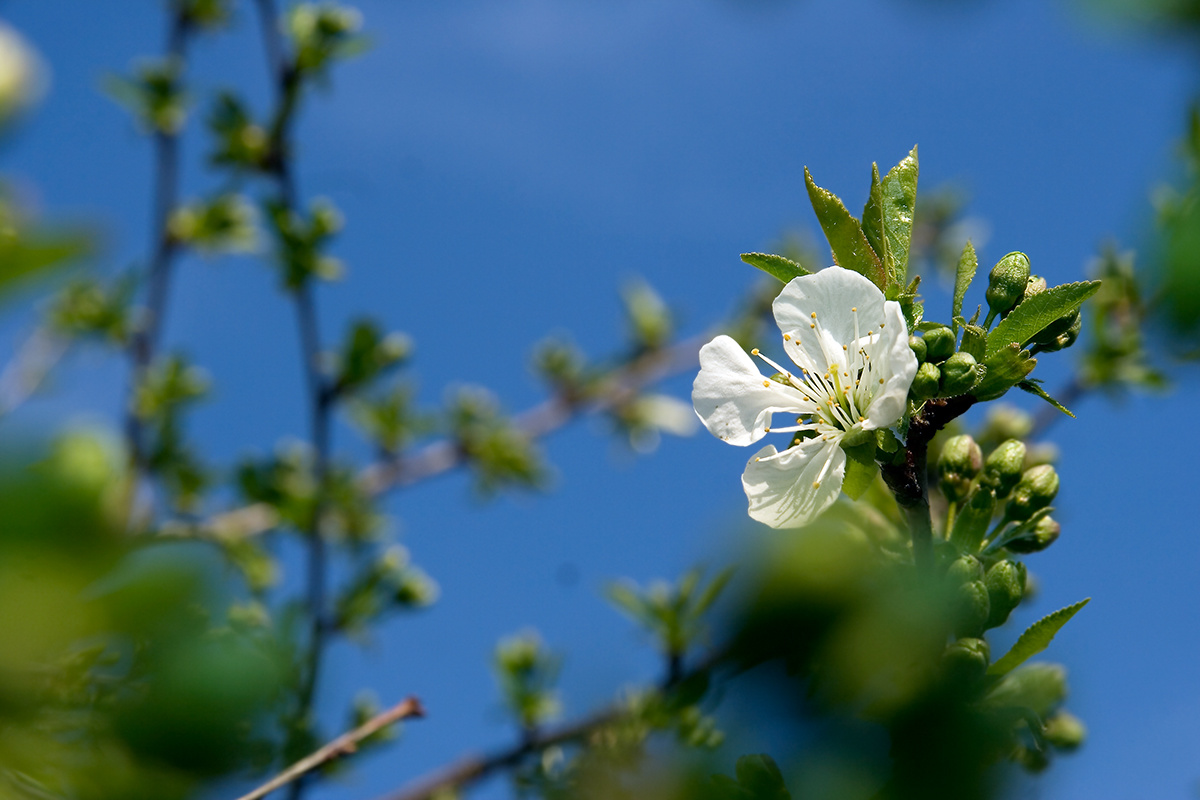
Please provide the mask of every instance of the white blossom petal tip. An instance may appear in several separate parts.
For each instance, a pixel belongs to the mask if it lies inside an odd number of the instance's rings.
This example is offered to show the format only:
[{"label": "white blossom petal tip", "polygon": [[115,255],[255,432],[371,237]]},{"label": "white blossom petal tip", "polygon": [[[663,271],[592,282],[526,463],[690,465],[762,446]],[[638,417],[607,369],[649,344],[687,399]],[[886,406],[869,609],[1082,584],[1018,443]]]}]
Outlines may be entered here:
[{"label": "white blossom petal tip", "polygon": [[[700,349],[700,371],[693,386],[693,403],[698,416],[709,431],[730,444],[749,445],[771,432],[804,435],[782,452],[769,445],[749,461],[743,479],[751,517],[776,528],[805,525],[836,500],[842,486],[846,458],[841,445],[847,434],[890,427],[901,419],[917,365],[899,303],[888,301],[874,284],[858,273],[835,266],[789,281],[772,305],[782,335],[784,351],[796,368],[785,368],[753,349],[749,354],[729,336],[719,336]],[[771,368],[771,377],[764,377],[751,359],[755,355]],[[782,427],[772,426],[774,413],[787,414],[791,419]]]}]

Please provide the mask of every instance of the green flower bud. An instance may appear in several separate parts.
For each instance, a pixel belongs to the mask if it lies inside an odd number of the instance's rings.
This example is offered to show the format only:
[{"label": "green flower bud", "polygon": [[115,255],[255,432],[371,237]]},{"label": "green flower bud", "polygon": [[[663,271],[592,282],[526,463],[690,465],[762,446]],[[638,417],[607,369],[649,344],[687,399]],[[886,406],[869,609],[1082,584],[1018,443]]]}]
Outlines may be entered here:
[{"label": "green flower bud", "polygon": [[924,332],[923,336],[926,347],[926,361],[937,363],[945,360],[954,353],[956,345],[956,337],[953,330],[945,325]]},{"label": "green flower bud", "polygon": [[979,474],[983,464],[981,450],[972,437],[968,435],[960,435],[951,438],[944,444],[937,462],[940,489],[949,502],[957,502],[966,497],[973,479]]},{"label": "green flower bud", "polygon": [[962,509],[956,517],[951,534],[951,541],[963,551],[972,552],[977,550],[990,524],[996,504],[996,496],[991,487],[980,483],[975,486]]},{"label": "green flower bud", "polygon": [[983,638],[965,637],[951,643],[943,653],[943,663],[949,675],[967,681],[976,681],[983,678],[990,663],[990,647]]},{"label": "green flower bud", "polygon": [[919,364],[924,363],[927,355],[927,347],[925,341],[921,337],[913,336],[909,336],[909,344],[915,355]]},{"label": "green flower bud", "polygon": [[1027,470],[1022,476],[1013,493],[1006,509],[1006,517],[1011,520],[1022,521],[1029,519],[1034,512],[1050,505],[1057,494],[1059,487],[1059,479],[1054,468],[1049,465],[1040,465]]},{"label": "green flower bud", "polygon": [[988,571],[984,581],[988,595],[990,608],[986,626],[990,629],[1002,625],[1020,602],[1024,594],[1025,580],[1026,575],[1024,565],[1018,562],[1004,560],[996,563]]},{"label": "green flower bud", "polygon": [[1050,340],[1041,344],[1041,349],[1048,352],[1055,352],[1071,346],[1078,338],[1082,324],[1082,317],[1077,310],[1073,315],[1073,321],[1067,329],[1050,339],[1047,332],[1057,328],[1062,320],[1072,316],[1061,318],[1035,337],[1035,341],[1045,338]]},{"label": "green flower bud", "polygon": [[1087,728],[1081,720],[1068,712],[1060,710],[1044,722],[1043,735],[1047,742],[1059,750],[1069,752],[1078,748],[1085,741],[1087,734]]},{"label": "green flower bud", "polygon": [[1045,279],[1039,276],[1030,276],[1026,284],[1024,295],[1022,300],[1026,300],[1033,296],[1046,290],[1047,286]]},{"label": "green flower bud", "polygon": [[1032,532],[1010,541],[1006,546],[1011,551],[1022,554],[1042,551],[1051,545],[1060,535],[1061,525],[1047,515],[1038,521]]},{"label": "green flower bud", "polygon": [[1080,312],[1076,310],[1063,315],[1055,320],[1032,337],[1031,341],[1044,349],[1055,342],[1059,336],[1065,334],[1080,321]]},{"label": "green flower bud", "polygon": [[936,365],[927,361],[921,364],[913,381],[910,391],[911,395],[919,402],[936,396],[940,379],[940,371]]},{"label": "green flower bud", "polygon": [[1028,257],[1022,252],[1012,252],[1003,257],[993,268],[989,276],[989,285],[985,295],[989,308],[989,321],[997,314],[1004,316],[1009,312],[1023,299],[1030,276],[1030,263]]},{"label": "green flower bud", "polygon": [[965,352],[958,352],[950,356],[941,366],[941,380],[939,393],[943,396],[955,396],[967,393],[980,379],[982,372],[974,357]]},{"label": "green flower bud", "polygon": [[958,589],[955,606],[956,616],[954,628],[955,636],[959,638],[981,636],[990,617],[990,595],[984,581],[973,581],[961,585]]},{"label": "green flower bud", "polygon": [[951,563],[947,570],[947,579],[953,587],[974,581],[983,581],[985,574],[981,562],[974,555],[964,555]]},{"label": "green flower bud", "polygon": [[1010,439],[1000,444],[987,458],[984,469],[985,478],[994,486],[998,497],[1006,497],[1020,481],[1026,456],[1026,446],[1018,440]]}]

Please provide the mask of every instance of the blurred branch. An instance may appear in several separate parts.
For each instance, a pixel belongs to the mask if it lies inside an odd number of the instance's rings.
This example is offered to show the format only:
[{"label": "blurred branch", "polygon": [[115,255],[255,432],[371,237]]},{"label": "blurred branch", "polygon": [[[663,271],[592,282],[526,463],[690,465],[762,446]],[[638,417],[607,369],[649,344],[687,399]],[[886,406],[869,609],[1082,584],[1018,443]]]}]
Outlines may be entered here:
[{"label": "blurred branch", "polygon": [[[138,470],[144,466],[143,425],[132,398],[151,364],[160,344],[174,259],[178,251],[178,242],[170,231],[171,216],[179,202],[179,177],[180,165],[179,142],[181,129],[157,127],[154,134],[155,167],[150,256],[147,278],[146,304],[141,326],[130,339],[130,355],[134,364],[126,426],[132,460]],[[190,23],[184,6],[178,5],[169,19],[166,49],[168,59],[183,69]]]},{"label": "blurred branch", "polygon": [[[376,800],[431,800],[448,791],[456,791],[468,785],[478,782],[494,773],[517,765],[527,757],[555,746],[583,741],[596,732],[631,715],[634,711],[621,703],[615,704],[574,721],[547,731],[529,730],[517,744],[496,751],[488,755],[468,755],[418,778],[396,792],[381,796]],[[668,675],[658,687],[658,692],[664,695],[683,683],[714,669],[728,657],[729,649],[720,648],[711,652],[692,669],[677,675]]]},{"label": "blurred branch", "polygon": [[515,766],[528,756],[554,746],[580,741],[595,731],[619,719],[627,712],[618,708],[608,708],[546,733],[535,733],[513,746],[487,755],[467,755],[448,765],[419,778],[397,792],[383,796],[378,800],[428,800],[447,790],[454,790],[479,781],[498,771]]},{"label": "blurred branch", "polygon": [[36,392],[56,363],[61,359],[68,347],[67,341],[42,327],[27,338],[18,351],[0,373],[0,417],[12,413]]},{"label": "blurred branch", "polygon": [[[583,414],[599,413],[617,406],[647,386],[696,367],[699,347],[711,337],[712,333],[705,333],[643,355],[626,365],[614,370],[602,380],[602,387],[584,400],[575,400],[558,394],[514,416],[515,431],[532,439],[542,438],[565,426]],[[358,479],[368,495],[377,496],[436,477],[463,465],[467,457],[455,440],[443,439],[423,446],[410,455],[404,455],[366,467],[359,474]],[[278,524],[278,514],[266,503],[256,503],[216,515],[198,525],[199,534],[209,536],[252,536],[265,532]]]},{"label": "blurred branch", "polygon": [[[330,457],[330,423],[334,397],[320,369],[321,340],[311,277],[291,288],[297,319],[303,365],[309,397],[311,438],[314,451],[314,476],[316,483],[316,496],[305,531],[308,546],[307,593],[306,603],[311,625],[306,666],[300,689],[297,719],[304,722],[313,708],[323,657],[326,626],[325,614],[328,577],[327,548],[321,529]],[[275,79],[276,105],[270,135],[270,157],[266,166],[278,185],[280,204],[288,215],[295,214],[297,203],[295,183],[292,175],[290,138],[301,89],[300,74],[285,49],[280,33],[279,14],[274,0],[258,0],[257,5],[268,66]],[[295,800],[303,793],[303,782],[296,782],[292,787],[290,796]]]},{"label": "blurred branch", "polygon": [[[647,386],[698,365],[698,350],[713,334],[706,333],[645,354],[626,365],[616,369],[603,379],[601,387],[585,399],[577,400],[557,394],[515,416],[512,421],[517,432],[532,439],[541,438],[561,428],[582,414],[602,412],[619,405]],[[368,467],[360,475],[360,480],[369,494],[378,495],[393,489],[414,484],[452,470],[465,462],[466,455],[455,441],[447,439],[428,444],[414,453]]]},{"label": "blurred branch", "polygon": [[359,727],[338,737],[308,756],[300,760],[271,780],[247,794],[243,795],[239,800],[257,800],[330,762],[354,753],[361,742],[390,725],[405,719],[423,717],[425,713],[420,701],[414,697],[410,697],[391,708],[373,717]]}]

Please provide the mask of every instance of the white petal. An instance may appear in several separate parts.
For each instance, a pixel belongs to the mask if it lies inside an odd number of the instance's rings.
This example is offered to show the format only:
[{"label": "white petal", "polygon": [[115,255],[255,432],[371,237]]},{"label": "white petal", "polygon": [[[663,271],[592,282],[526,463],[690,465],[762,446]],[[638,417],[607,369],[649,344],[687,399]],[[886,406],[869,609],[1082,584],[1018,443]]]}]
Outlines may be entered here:
[{"label": "white petal", "polygon": [[812,413],[815,407],[794,389],[763,377],[748,354],[732,338],[722,335],[703,346],[699,353],[701,368],[694,382],[692,398],[696,413],[709,431],[722,440],[737,445],[748,445],[761,438],[770,424],[772,412],[784,412],[795,415]]},{"label": "white petal", "polygon": [[749,516],[774,528],[798,527],[810,522],[836,500],[844,480],[846,457],[838,442],[818,438],[806,441],[779,453],[770,445],[762,449],[748,463],[743,476],[743,486],[749,501]]},{"label": "white petal", "polygon": [[773,303],[773,310],[778,327],[785,332],[812,330],[812,312],[817,312],[817,325],[827,333],[838,346],[854,341],[856,337],[855,325],[856,317],[860,335],[865,335],[868,330],[878,330],[879,323],[884,321],[884,295],[870,280],[855,272],[836,266],[830,266],[811,275],[797,277],[788,283]]},{"label": "white petal", "polygon": [[904,415],[906,399],[918,367],[916,357],[908,343],[908,333],[900,306],[897,302],[887,301],[884,311],[886,322],[879,345],[873,350],[879,354],[873,366],[880,369],[874,380],[883,379],[884,383],[874,391],[872,400],[865,412],[868,428],[886,428],[896,423]]}]

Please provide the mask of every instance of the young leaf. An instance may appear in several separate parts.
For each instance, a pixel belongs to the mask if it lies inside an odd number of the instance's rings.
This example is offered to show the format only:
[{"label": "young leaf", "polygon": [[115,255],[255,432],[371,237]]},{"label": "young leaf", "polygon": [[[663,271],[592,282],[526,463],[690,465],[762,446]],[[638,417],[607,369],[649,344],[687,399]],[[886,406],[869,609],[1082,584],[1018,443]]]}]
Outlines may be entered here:
[{"label": "young leaf", "polygon": [[988,357],[1012,343],[1023,345],[1038,333],[1064,315],[1078,309],[1084,301],[1099,289],[1100,281],[1084,281],[1054,287],[1034,295],[1020,303],[988,336],[987,353]]},{"label": "young leaf", "polygon": [[775,761],[767,754],[752,754],[738,758],[735,767],[735,773],[742,789],[748,790],[749,796],[755,800],[790,800],[790,794],[787,789],[781,772]]},{"label": "young leaf", "polygon": [[888,280],[890,285],[903,285],[906,275],[914,217],[918,178],[918,163],[917,148],[915,144],[908,156],[891,169],[881,182],[883,202],[883,220],[892,262],[888,272]]},{"label": "young leaf", "polygon": [[952,308],[952,316],[956,317],[961,315],[965,295],[976,273],[978,265],[977,257],[972,242],[968,240],[958,262]]},{"label": "young leaf", "polygon": [[740,257],[744,262],[769,274],[786,284],[796,277],[811,274],[809,270],[805,269],[799,264],[783,256],[763,253],[743,253]]},{"label": "young leaf", "polygon": [[988,356],[983,362],[987,370],[983,379],[972,389],[972,393],[978,400],[989,400],[998,398],[1014,385],[1026,378],[1036,365],[1036,360],[1030,356],[1029,352],[1014,343]]},{"label": "young leaf", "polygon": [[1075,415],[1061,403],[1046,392],[1036,380],[1025,380],[1016,384],[1019,388],[1031,394],[1037,395],[1068,416],[1075,418]]},{"label": "young leaf", "polygon": [[872,164],[872,181],[868,200],[863,210],[862,227],[870,245],[885,267],[885,271],[889,276],[893,272],[892,268],[893,258],[888,245],[883,216],[883,198],[878,168],[877,164]]},{"label": "young leaf", "polygon": [[851,215],[837,196],[815,184],[806,167],[805,178],[808,193],[818,220],[829,242],[834,260],[837,265],[863,274],[885,293],[887,289],[887,277],[882,263],[871,246],[858,219]]},{"label": "young leaf", "polygon": [[872,441],[855,447],[846,448],[847,459],[842,491],[853,500],[859,499],[871,485],[880,471],[874,457],[876,444]]},{"label": "young leaf", "polygon": [[1045,650],[1059,630],[1081,609],[1089,602],[1089,597],[1072,605],[1056,611],[1037,621],[1024,632],[1010,650],[1001,658],[992,664],[988,670],[988,675],[1003,676],[1032,657]]}]

